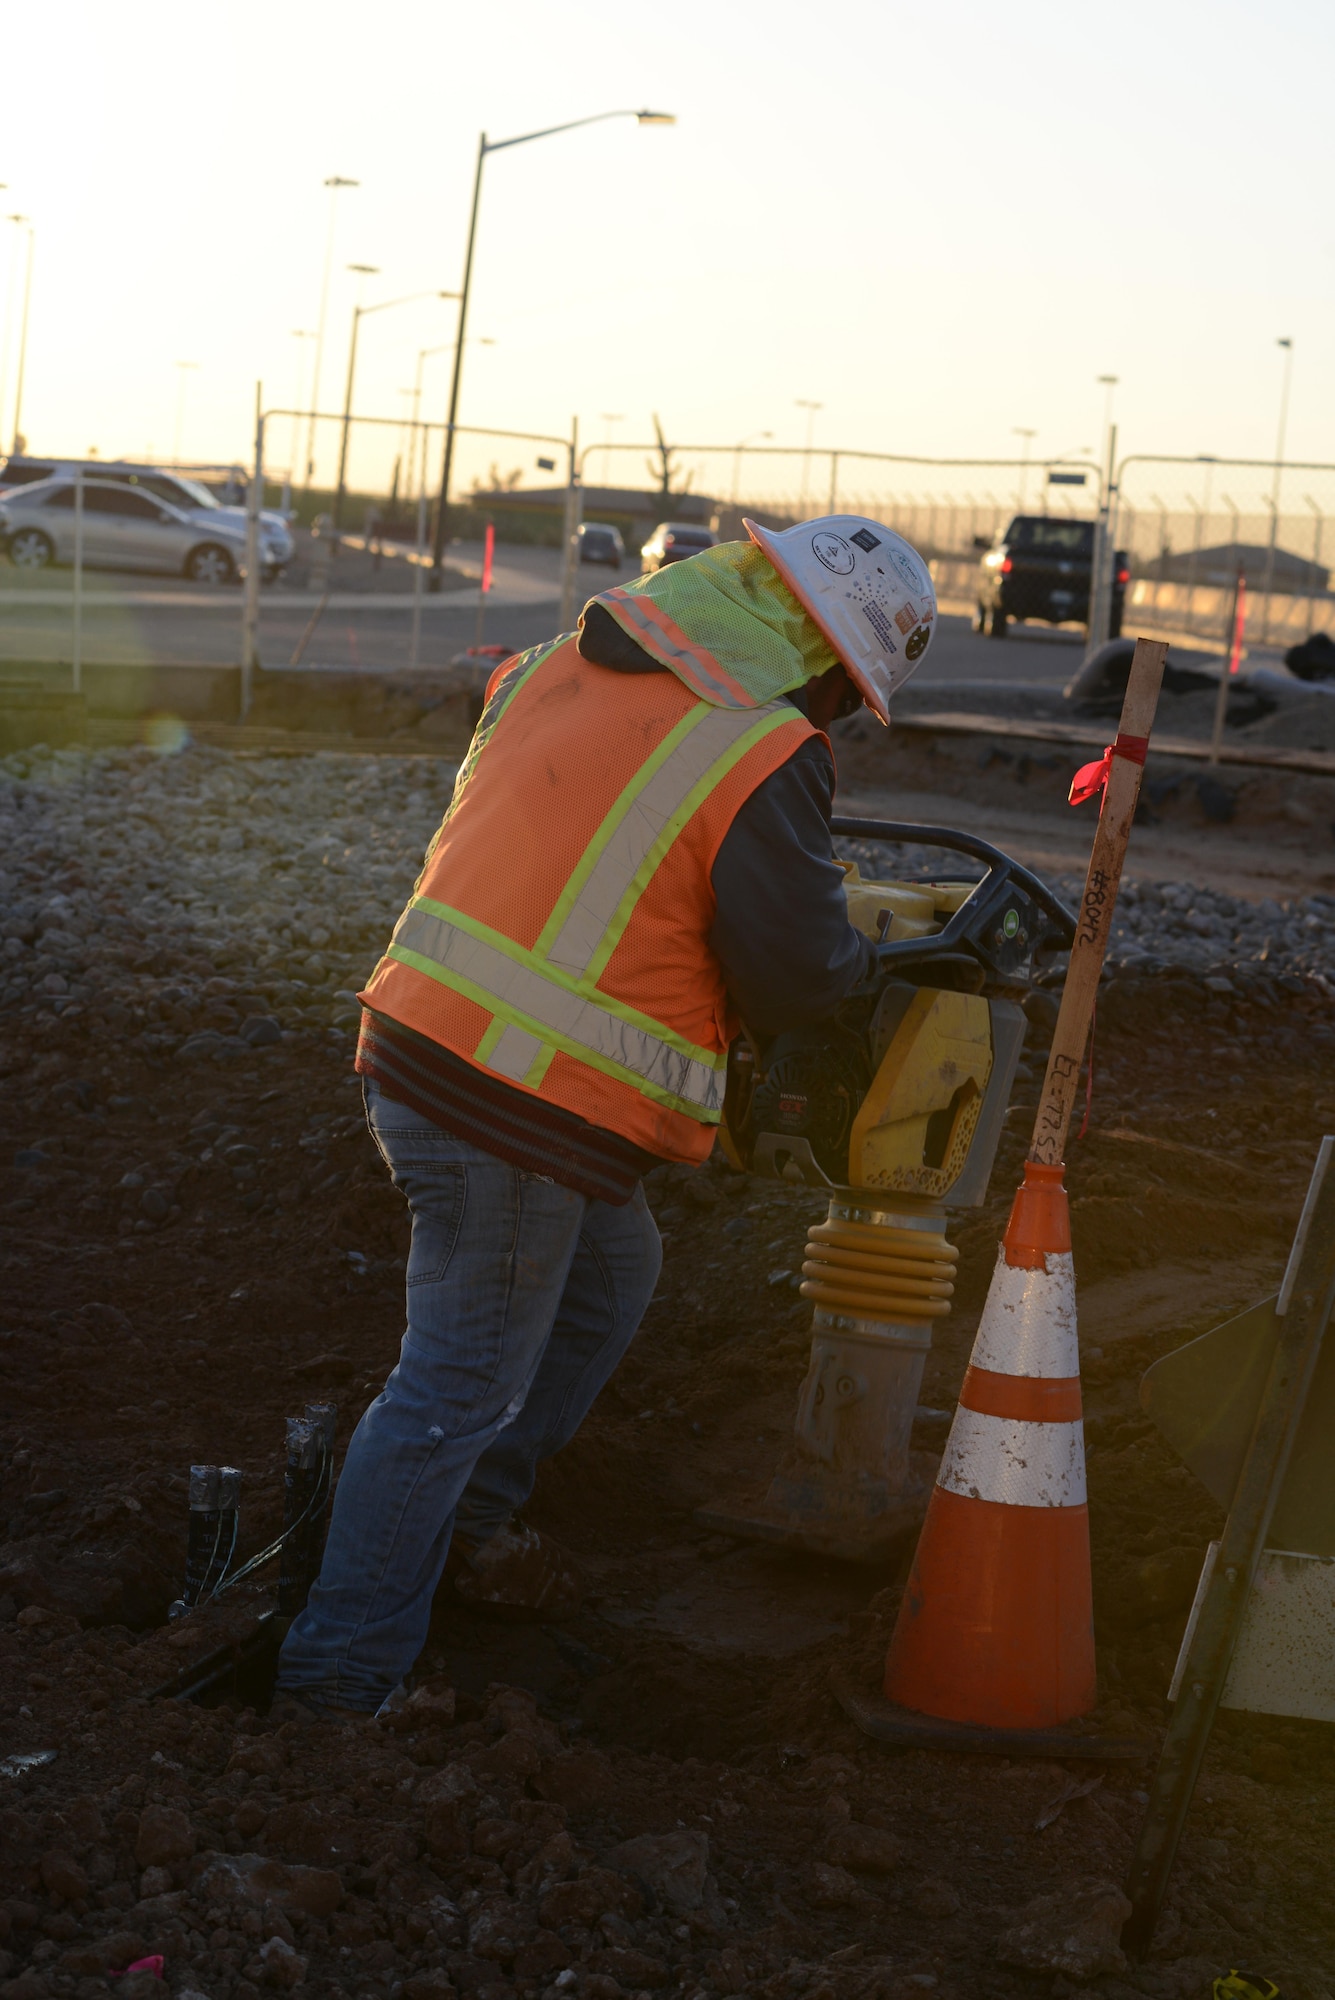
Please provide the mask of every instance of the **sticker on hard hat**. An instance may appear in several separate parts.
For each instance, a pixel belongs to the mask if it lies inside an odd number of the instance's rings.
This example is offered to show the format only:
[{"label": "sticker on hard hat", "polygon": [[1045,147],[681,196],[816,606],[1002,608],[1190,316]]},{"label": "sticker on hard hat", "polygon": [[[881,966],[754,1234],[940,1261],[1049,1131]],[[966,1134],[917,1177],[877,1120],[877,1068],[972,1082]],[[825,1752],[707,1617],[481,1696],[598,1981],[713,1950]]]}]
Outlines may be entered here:
[{"label": "sticker on hard hat", "polygon": [[921,592],[924,586],[921,572],[906,553],[902,550],[890,549],[887,553],[911,590]]},{"label": "sticker on hard hat", "polygon": [[905,655],[910,662],[916,662],[925,650],[930,638],[930,628],[925,625],[920,625],[906,642]]},{"label": "sticker on hard hat", "polygon": [[880,539],[864,528],[857,530],[850,539],[868,554],[874,549],[881,546]]},{"label": "sticker on hard hat", "polygon": [[846,541],[831,532],[820,532],[812,537],[812,550],[822,564],[834,574],[845,575],[852,573],[856,560]]},{"label": "sticker on hard hat", "polygon": [[895,616],[895,622],[901,633],[907,635],[918,621],[918,615],[913,606],[906,604],[899,609]]},{"label": "sticker on hard hat", "polygon": [[892,634],[889,621],[878,602],[870,602],[861,607],[864,616],[881,644],[892,654],[898,650]]}]

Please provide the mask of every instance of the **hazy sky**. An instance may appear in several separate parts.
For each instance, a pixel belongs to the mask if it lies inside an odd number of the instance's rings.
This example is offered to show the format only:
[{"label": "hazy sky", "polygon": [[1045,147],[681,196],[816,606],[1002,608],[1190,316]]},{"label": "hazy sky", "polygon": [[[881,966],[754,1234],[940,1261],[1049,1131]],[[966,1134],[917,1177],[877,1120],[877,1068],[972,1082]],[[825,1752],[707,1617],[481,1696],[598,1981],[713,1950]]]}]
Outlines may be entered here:
[{"label": "hazy sky", "polygon": [[[471,331],[498,342],[467,356],[462,421],[563,433],[576,412],[587,436],[645,437],[656,409],[672,437],[728,442],[762,429],[799,446],[814,398],[816,443],[937,454],[1009,456],[1017,425],[1036,429],[1035,455],[1099,443],[1103,371],[1119,375],[1116,414],[1125,450],[1272,454],[1281,384],[1280,334],[1295,340],[1289,455],[1335,462],[1335,268],[1330,81],[1335,72],[1335,8],[1302,0],[1125,0],[1117,8],[1052,0],[833,4],[590,5],[590,0],[380,0],[243,0],[185,8],[159,0],[67,0],[59,7],[6,12],[1,205],[31,216],[38,229],[23,424],[33,450],[171,453],[182,361],[188,361],[181,447],[192,458],[244,455],[256,378],[275,407],[309,381],[310,345],[292,334],[316,324],[331,173],[360,180],[340,201],[322,403],[340,406],[356,260],[381,267],[364,299],[458,287],[477,132],[501,136],[607,109],[648,105],[676,112],[675,129],[610,123],[492,156],[486,167]],[[356,401],[364,413],[401,414],[419,350],[453,338],[455,306],[432,300],[365,320]],[[13,396],[17,335],[12,226],[1,228],[0,263],[9,327],[6,410]],[[427,405],[443,415],[449,357],[427,362]],[[488,454],[532,469],[530,447]]]}]

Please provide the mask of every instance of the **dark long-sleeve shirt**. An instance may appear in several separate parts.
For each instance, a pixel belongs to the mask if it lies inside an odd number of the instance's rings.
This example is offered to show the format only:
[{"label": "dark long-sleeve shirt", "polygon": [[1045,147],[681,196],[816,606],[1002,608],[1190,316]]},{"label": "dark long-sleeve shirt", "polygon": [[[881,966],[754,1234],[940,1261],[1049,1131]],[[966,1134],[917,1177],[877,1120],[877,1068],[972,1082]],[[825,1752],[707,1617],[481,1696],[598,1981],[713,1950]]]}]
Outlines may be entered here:
[{"label": "dark long-sleeve shirt", "polygon": [[[731,999],[748,1026],[765,1035],[818,1021],[869,968],[874,947],[849,923],[840,870],[832,857],[829,823],[835,784],[834,758],[823,736],[809,738],[744,801],[720,845],[711,875],[717,908],[708,941],[720,962]],[[516,1088],[392,1021],[366,1013],[356,1067],[433,1122],[527,1171],[543,1173],[594,1198],[623,1203],[655,1156],[566,1110]],[[579,649],[592,663],[625,672],[667,671],[647,656],[596,603],[587,609]],[[802,709],[801,692],[788,698]]]}]

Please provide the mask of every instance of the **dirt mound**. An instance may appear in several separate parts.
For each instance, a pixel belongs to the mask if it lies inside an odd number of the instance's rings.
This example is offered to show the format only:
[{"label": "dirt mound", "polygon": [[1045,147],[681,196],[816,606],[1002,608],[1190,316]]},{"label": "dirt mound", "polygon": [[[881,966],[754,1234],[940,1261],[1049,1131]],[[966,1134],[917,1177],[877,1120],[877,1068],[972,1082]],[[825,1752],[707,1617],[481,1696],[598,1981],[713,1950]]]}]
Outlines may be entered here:
[{"label": "dirt mound", "polygon": [[[242,1553],[260,1547],[280,1521],[282,1418],[321,1395],[340,1402],[339,1446],[396,1355],[407,1218],[359,1121],[343,1033],[302,1027],[281,1043],[194,1062],[109,1042],[76,1014],[1,1083],[3,1250],[0,1448],[0,1757],[56,1756],[5,1778],[0,1976],[16,1999],[112,1991],[105,1974],[161,1951],[172,1991],[243,2000],[277,1987],[330,1995],[748,1994],[960,1999],[1038,1990],[996,1953],[1031,1904],[1091,1877],[1120,1880],[1141,1816],[1143,1769],[1113,1770],[1081,1797],[1055,1766],[884,1752],[858,1734],[828,1693],[831,1668],[875,1685],[902,1588],[904,1562],[870,1571],[737,1542],[698,1525],[694,1512],[762,1485],[787,1445],[810,1321],[795,1284],[816,1196],[710,1167],[657,1173],[648,1188],[666,1243],[664,1277],[639,1338],[578,1439],[541,1477],[532,1515],[572,1546],[594,1582],[587,1607],[562,1627],[489,1623],[443,1590],[423,1667],[429,1699],[391,1726],[330,1724],[243,1693],[211,1707],[144,1698],[202,1652],[247,1641],[263,1594],[174,1629],[162,1623],[182,1576],[188,1464],[224,1460],[244,1470]],[[1072,1148],[1069,1178],[1082,1302],[1102,1723],[1155,1740],[1183,1619],[1218,1512],[1139,1412],[1135,1387],[1149,1360],[1259,1295],[1279,1270],[1335,1075],[1313,989],[1254,1003],[1178,980],[1171,1031],[1133,1007],[1100,1023],[1091,1132]],[[1101,1991],[1204,2000],[1214,1973],[1255,1962],[1301,2000],[1326,1991],[1335,1935],[1313,1863],[1335,1820],[1335,1756],[1318,1726],[1223,1716],[1154,1959]],[[1012,1111],[987,1208],[951,1225],[963,1255],[956,1311],[935,1336],[914,1444],[939,1451],[1028,1134],[1028,1115]],[[219,1158],[216,1134],[232,1127],[247,1156]]]}]

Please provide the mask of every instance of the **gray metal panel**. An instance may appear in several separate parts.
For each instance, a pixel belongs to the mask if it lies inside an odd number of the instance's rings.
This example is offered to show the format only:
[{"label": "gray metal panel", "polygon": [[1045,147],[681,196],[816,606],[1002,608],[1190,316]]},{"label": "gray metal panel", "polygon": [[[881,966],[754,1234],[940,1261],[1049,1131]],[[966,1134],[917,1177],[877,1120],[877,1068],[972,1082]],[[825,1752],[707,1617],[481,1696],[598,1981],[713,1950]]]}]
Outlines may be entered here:
[{"label": "gray metal panel", "polygon": [[963,1171],[944,1199],[949,1209],[981,1205],[985,1199],[1027,1025],[1023,1011],[1016,1003],[1003,999],[988,999],[993,1049],[993,1063],[971,1146]]}]

